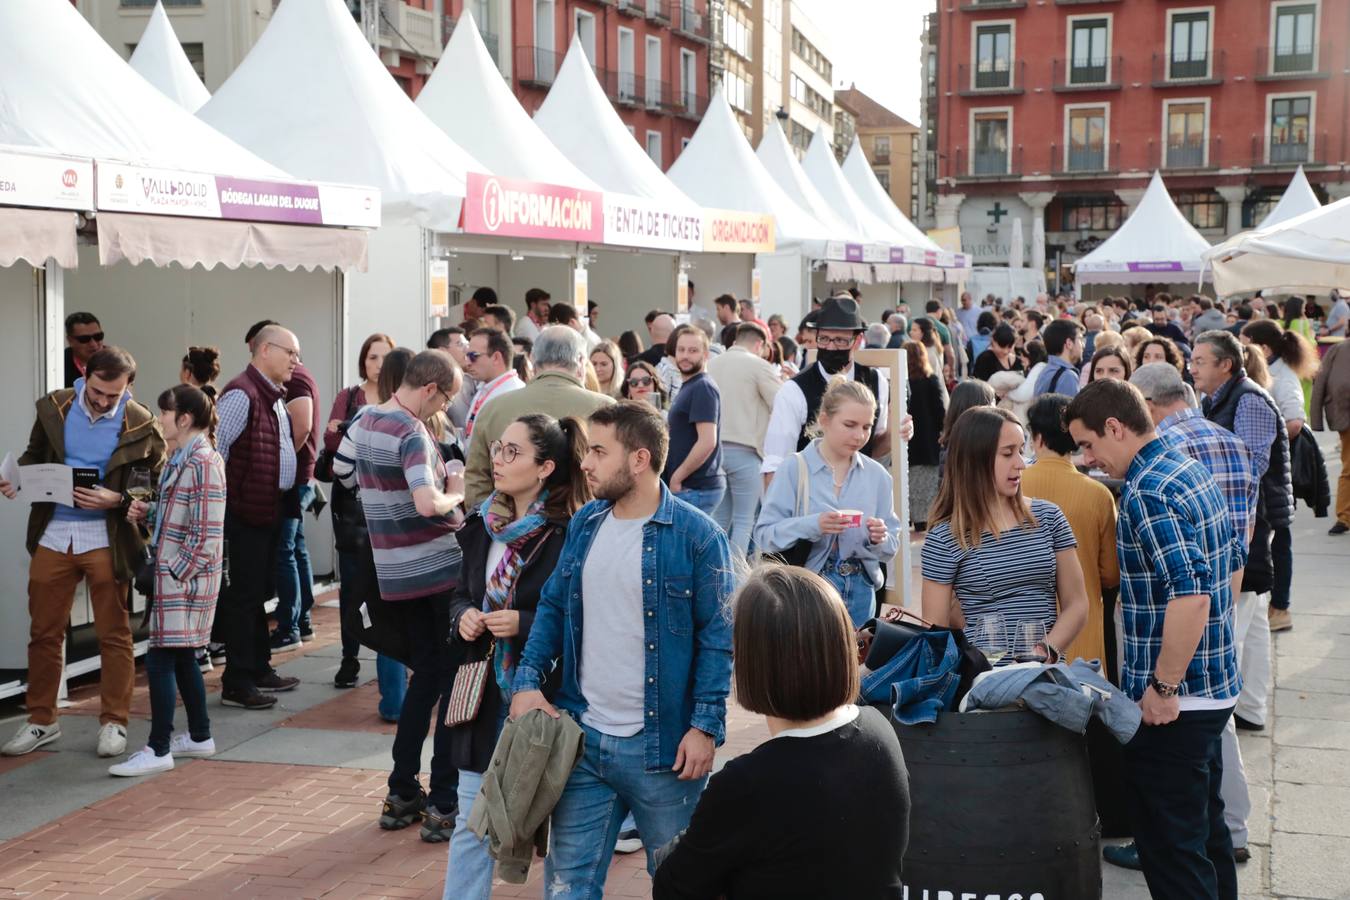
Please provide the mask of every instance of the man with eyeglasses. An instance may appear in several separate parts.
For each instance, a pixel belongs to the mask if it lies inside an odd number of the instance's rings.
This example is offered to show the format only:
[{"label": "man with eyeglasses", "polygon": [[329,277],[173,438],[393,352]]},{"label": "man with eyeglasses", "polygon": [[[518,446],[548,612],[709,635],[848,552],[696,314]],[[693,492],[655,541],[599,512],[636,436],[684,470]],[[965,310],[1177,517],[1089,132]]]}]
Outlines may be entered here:
[{"label": "man with eyeglasses", "polygon": [[836,375],[863,383],[878,400],[871,436],[862,451],[875,458],[889,454],[891,441],[887,428],[889,386],[886,372],[854,363],[853,354],[860,346],[865,324],[854,299],[846,296],[828,298],[815,317],[816,364],[807,368],[782,386],[776,396],[764,440],[764,456],[761,468],[766,487],[783,461],[810,443],[808,428],[815,421],[821,400],[830,381]]},{"label": "man with eyeglasses", "polygon": [[[135,670],[133,639],[126,605],[127,591],[144,541],[136,528],[125,520],[128,501],[124,492],[133,469],[146,469],[155,478],[164,461],[165,443],[153,413],[130,397],[137,364],[127,352],[108,346],[89,358],[75,386],[50,393],[36,401],[36,422],[19,465],[58,464],[98,471],[97,484],[73,489],[74,506],[33,501],[28,520],[30,639],[28,643],[27,719],[0,751],[6,756],[24,755],[61,737],[57,708],[67,624],[78,583],[86,581],[101,657],[98,754],[106,758],[124,753]],[[0,478],[0,494],[12,500],[20,494],[15,486]]]},{"label": "man with eyeglasses", "polygon": [[251,363],[223,389],[218,404],[217,448],[226,462],[227,486],[225,533],[229,579],[219,598],[214,635],[225,645],[226,665],[222,678],[221,704],[251,710],[266,709],[276,705],[275,693],[295,689],[300,679],[280,675],[271,665],[271,641],[264,604],[274,595],[277,555],[284,519],[298,517],[297,453],[284,387],[301,361],[299,340],[292,332],[274,323],[261,324],[250,330]]},{"label": "man with eyeglasses", "polygon": [[74,387],[76,380],[84,376],[90,359],[104,347],[104,333],[97,317],[88,312],[72,312],[65,320],[65,330],[67,345],[64,354],[64,385],[68,388]]},{"label": "man with eyeglasses", "polygon": [[518,376],[513,368],[514,347],[506,332],[493,328],[480,328],[471,335],[466,353],[466,369],[478,386],[468,409],[463,430],[465,450],[470,446],[477,417],[486,403],[490,400],[525,387],[525,383]]}]

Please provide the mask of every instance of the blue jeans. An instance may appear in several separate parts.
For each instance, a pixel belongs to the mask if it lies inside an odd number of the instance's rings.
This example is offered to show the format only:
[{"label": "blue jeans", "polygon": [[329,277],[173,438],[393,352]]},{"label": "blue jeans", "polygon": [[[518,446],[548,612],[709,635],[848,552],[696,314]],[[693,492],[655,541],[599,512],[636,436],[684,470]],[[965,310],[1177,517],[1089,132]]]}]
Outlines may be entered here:
[{"label": "blue jeans", "polygon": [[298,486],[301,518],[281,520],[277,554],[276,584],[278,600],[274,615],[279,633],[287,635],[298,631],[301,622],[308,623],[314,600],[312,588],[313,576],[304,536],[303,523],[304,510],[312,503],[315,491],[312,484]]},{"label": "blue jeans", "polygon": [[740,445],[723,443],[722,448],[722,460],[727,482],[727,489],[713,517],[728,535],[731,543],[744,556],[748,554],[754,524],[763,489],[763,476],[760,471],[762,460],[754,449]]},{"label": "blue jeans", "polygon": [[181,694],[188,722],[190,738],[195,741],[204,741],[211,737],[204,682],[195,657],[195,649],[187,647],[172,648],[150,647],[146,654],[146,667],[151,707],[152,722],[148,744],[158,757],[169,753],[175,714],[176,694]]},{"label": "blue jeans", "polygon": [[[490,900],[494,862],[489,853],[487,838],[480,839],[468,829],[467,822],[482,782],[482,773],[461,769],[458,778],[458,810],[449,848],[443,900]],[[501,705],[497,728],[499,735],[509,709],[509,699]]]},{"label": "blue jeans", "polygon": [[693,506],[708,515],[713,516],[726,491],[724,485],[715,488],[701,489],[684,489],[675,495],[679,499]]},{"label": "blue jeans", "polygon": [[830,559],[825,570],[819,573],[836,588],[844,602],[855,629],[876,615],[876,597],[875,588],[866,570],[859,565],[859,570],[847,576],[839,574],[835,566],[835,559]]},{"label": "blue jeans", "polygon": [[378,706],[378,712],[381,718],[393,722],[398,721],[407,691],[408,678],[407,669],[403,664],[382,654],[376,654],[376,668],[380,698]]},{"label": "blue jeans", "polygon": [[649,874],[655,871],[654,850],[665,846],[686,828],[707,780],[680,781],[673,771],[644,772],[644,739],[642,733],[626,738],[609,736],[582,724],[585,737],[584,757],[573,771],[552,816],[552,836],[549,856],[545,859],[545,898],[563,900],[602,900],[608,868],[622,820],[631,809],[646,850]]}]

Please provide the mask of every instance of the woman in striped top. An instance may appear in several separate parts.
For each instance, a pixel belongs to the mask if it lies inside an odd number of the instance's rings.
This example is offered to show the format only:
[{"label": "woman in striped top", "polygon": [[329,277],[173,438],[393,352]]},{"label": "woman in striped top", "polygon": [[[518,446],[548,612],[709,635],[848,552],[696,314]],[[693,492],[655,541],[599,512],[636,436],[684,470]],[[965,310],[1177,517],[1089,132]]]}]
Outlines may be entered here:
[{"label": "woman in striped top", "polygon": [[1020,421],[1004,409],[979,407],[964,412],[951,431],[947,464],[922,553],[922,603],[924,616],[936,625],[965,628],[972,637],[978,635],[982,617],[998,613],[1007,629],[1006,646],[981,648],[989,650],[1012,648],[1023,623],[1043,623],[1047,637],[1029,652],[1055,662],[1078,634],[1087,618],[1087,600],[1073,532],[1060,509],[1048,501],[1024,499],[1021,488],[1024,434]]}]

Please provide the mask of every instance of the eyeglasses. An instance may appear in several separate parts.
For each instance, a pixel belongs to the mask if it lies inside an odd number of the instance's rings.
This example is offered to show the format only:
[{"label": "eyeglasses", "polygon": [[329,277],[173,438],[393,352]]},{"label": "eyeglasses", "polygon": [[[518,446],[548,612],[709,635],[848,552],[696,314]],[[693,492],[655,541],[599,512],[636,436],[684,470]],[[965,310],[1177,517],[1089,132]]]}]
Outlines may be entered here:
[{"label": "eyeglasses", "polygon": [[504,463],[511,464],[516,460],[522,451],[518,445],[511,443],[504,443],[500,440],[492,442],[489,446],[490,458],[494,459],[500,457]]},{"label": "eyeglasses", "polygon": [[467,362],[473,363],[486,356],[487,354],[470,350],[465,353]]},{"label": "eyeglasses", "polygon": [[302,362],[301,354],[298,350],[273,342],[268,341],[266,345],[280,349],[288,355],[291,359],[297,363]]},{"label": "eyeglasses", "polygon": [[817,347],[821,349],[848,349],[852,347],[855,341],[855,337],[822,337],[818,336],[816,340]]},{"label": "eyeglasses", "polygon": [[630,378],[627,383],[631,387],[649,387],[653,385],[653,379],[649,376],[644,376],[640,377]]},{"label": "eyeglasses", "polygon": [[86,344],[92,341],[103,342],[105,337],[105,333],[101,331],[96,333],[79,335],[71,335],[70,339],[81,344]]}]

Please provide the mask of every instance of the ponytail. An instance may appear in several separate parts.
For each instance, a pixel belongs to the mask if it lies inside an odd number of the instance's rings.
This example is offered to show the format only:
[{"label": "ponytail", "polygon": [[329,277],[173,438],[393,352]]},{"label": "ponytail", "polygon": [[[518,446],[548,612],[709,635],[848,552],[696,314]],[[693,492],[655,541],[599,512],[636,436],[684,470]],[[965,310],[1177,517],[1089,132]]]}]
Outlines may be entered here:
[{"label": "ponytail", "polygon": [[210,388],[200,388],[187,384],[180,384],[162,392],[158,397],[157,406],[161,412],[173,412],[175,416],[186,415],[191,419],[193,428],[204,429],[213,447],[215,444],[218,419],[214,398],[215,390]]},{"label": "ponytail", "polygon": [[1308,380],[1314,377],[1319,367],[1319,359],[1315,349],[1304,336],[1295,331],[1282,328],[1277,321],[1264,319],[1251,322],[1242,328],[1242,332],[1253,344],[1263,346],[1268,353],[1281,360],[1301,379]]},{"label": "ponytail", "polygon": [[526,426],[537,462],[552,461],[555,468],[545,481],[544,486],[548,491],[545,513],[549,519],[560,521],[569,519],[578,509],[592,498],[581,464],[588,450],[588,435],[584,422],[577,417],[566,417],[560,421],[543,414],[528,414],[515,420]]}]

